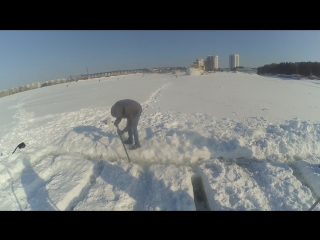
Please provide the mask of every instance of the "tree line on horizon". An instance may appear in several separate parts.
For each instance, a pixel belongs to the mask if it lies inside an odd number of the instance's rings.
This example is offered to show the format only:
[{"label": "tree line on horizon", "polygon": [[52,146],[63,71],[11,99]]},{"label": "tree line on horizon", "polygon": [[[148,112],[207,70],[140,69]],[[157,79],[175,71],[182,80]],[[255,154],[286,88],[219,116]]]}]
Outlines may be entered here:
[{"label": "tree line on horizon", "polygon": [[308,61],[310,62],[294,62],[296,63],[288,62],[282,62],[278,64],[274,63],[265,65],[257,68],[257,74],[261,75],[268,74],[288,74],[286,75],[297,74],[306,77],[311,76],[315,76],[320,77],[320,62],[312,62]]}]

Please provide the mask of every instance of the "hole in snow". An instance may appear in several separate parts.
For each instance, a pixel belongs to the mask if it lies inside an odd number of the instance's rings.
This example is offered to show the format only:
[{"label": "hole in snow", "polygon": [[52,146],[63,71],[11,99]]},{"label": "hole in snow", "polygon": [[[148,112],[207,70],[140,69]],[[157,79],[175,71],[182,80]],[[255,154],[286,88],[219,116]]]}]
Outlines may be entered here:
[{"label": "hole in snow", "polygon": [[194,199],[195,205],[197,211],[210,211],[210,209],[205,191],[204,190],[203,184],[201,176],[197,175],[195,175],[191,177],[192,182],[194,195]]}]

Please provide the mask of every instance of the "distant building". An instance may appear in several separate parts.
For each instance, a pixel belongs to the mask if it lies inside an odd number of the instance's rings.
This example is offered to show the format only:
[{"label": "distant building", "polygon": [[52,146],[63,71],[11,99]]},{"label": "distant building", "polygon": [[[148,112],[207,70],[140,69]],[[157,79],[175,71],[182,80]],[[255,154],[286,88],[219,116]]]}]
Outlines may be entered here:
[{"label": "distant building", "polygon": [[214,70],[217,70],[218,68],[218,56],[214,56],[213,59],[213,66]]},{"label": "distant building", "polygon": [[208,71],[213,71],[218,69],[218,56],[214,56],[211,55],[207,56],[207,58],[205,62],[205,70]]},{"label": "distant building", "polygon": [[203,59],[196,59],[196,61],[192,64],[204,70],[205,68],[205,60]]},{"label": "distant building", "polygon": [[193,65],[191,65],[190,68],[187,69],[186,74],[187,75],[193,75],[191,76],[202,75],[204,71],[204,70],[197,66]]},{"label": "distant building", "polygon": [[207,56],[205,70],[208,71],[212,71],[213,69],[213,57],[214,56],[211,55]]},{"label": "distant building", "polygon": [[229,57],[229,68],[232,69],[237,67],[240,66],[240,61],[239,57],[240,58],[238,54],[230,54]]},{"label": "distant building", "polygon": [[204,63],[205,63],[204,59],[198,59],[187,69],[186,74],[187,75],[202,75],[204,71],[205,68]]},{"label": "distant building", "polygon": [[214,71],[219,69],[218,60],[218,56],[214,56],[210,55],[205,59],[196,59],[196,60],[188,69],[186,73],[186,74],[191,75],[202,75],[204,71]]}]

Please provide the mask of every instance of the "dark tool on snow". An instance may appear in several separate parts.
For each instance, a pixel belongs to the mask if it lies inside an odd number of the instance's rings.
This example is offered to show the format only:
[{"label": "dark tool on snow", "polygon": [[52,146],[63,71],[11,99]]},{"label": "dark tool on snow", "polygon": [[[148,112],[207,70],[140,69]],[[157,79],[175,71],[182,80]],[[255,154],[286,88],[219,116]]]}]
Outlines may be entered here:
[{"label": "dark tool on snow", "polygon": [[311,207],[308,211],[312,211],[312,210],[320,201],[320,196],[318,199]]},{"label": "dark tool on snow", "polygon": [[[119,134],[121,141],[125,150],[126,154],[128,158],[128,161],[131,162],[131,161],[128,154],[125,146],[122,139],[122,136]],[[118,126],[117,125],[117,130],[119,130]],[[114,123],[113,120],[112,123]]]},{"label": "dark tool on snow", "polygon": [[12,153],[13,154],[16,150],[18,147],[20,149],[25,147],[26,146],[24,142],[23,142],[19,144]]},{"label": "dark tool on snow", "polygon": [[[129,157],[125,146],[123,142],[122,137],[123,136],[119,135],[124,148],[127,156],[128,157],[128,161],[131,162]],[[118,126],[117,129],[119,130]]]}]

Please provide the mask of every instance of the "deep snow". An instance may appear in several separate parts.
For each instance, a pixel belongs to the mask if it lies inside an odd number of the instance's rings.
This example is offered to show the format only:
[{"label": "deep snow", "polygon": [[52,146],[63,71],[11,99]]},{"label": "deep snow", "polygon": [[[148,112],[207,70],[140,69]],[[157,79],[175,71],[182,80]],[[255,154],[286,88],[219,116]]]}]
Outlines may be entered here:
[{"label": "deep snow", "polygon": [[[6,210],[272,210],[308,210],[320,195],[320,122],[320,86],[317,80],[292,80],[239,73],[224,72],[198,76],[163,74],[136,74],[74,82],[36,89],[0,98],[1,117],[0,122],[0,210]],[[110,114],[110,108],[117,101],[124,98],[134,99],[142,104],[143,112],[138,127],[142,148],[127,152],[133,162],[129,163]],[[26,147],[11,153],[20,142],[26,143]],[[126,120],[120,122],[120,130],[125,126]],[[319,203],[314,210],[320,210]]]}]

